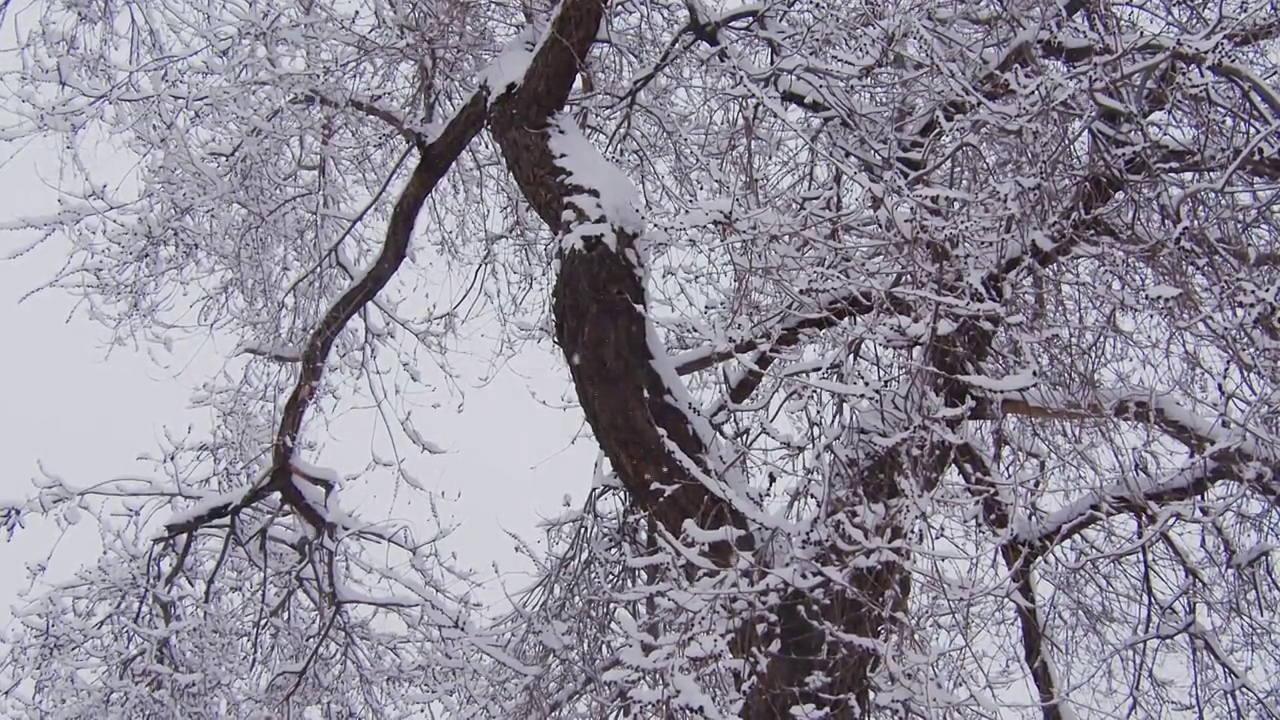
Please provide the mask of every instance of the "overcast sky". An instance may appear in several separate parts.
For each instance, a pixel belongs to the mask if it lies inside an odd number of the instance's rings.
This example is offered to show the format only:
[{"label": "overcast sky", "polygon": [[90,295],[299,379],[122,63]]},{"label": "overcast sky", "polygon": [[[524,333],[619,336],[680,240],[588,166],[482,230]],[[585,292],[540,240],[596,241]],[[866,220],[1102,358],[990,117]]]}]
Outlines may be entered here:
[{"label": "overcast sky", "polygon": [[[39,464],[73,484],[85,485],[124,475],[137,476],[149,470],[137,457],[156,448],[166,426],[181,432],[194,417],[187,407],[191,389],[221,364],[212,344],[180,346],[173,359],[161,366],[142,349],[106,346],[107,331],[75,312],[74,298],[57,291],[40,293],[19,303],[23,295],[51,276],[65,259],[65,248],[53,244],[0,264],[0,468],[0,499],[29,495]],[[570,444],[582,423],[579,411],[548,408],[530,394],[557,400],[570,388],[562,367],[555,362],[550,346],[530,351],[488,385],[478,388],[483,366],[460,364],[468,390],[463,411],[422,409],[414,413],[414,423],[424,436],[449,450],[448,454],[413,459],[420,481],[456,500],[442,509],[462,526],[449,542],[465,563],[485,571],[495,560],[503,570],[522,568],[504,528],[535,539],[538,519],[557,513],[567,492],[579,503],[590,484],[596,448],[587,441]],[[40,178],[53,176],[55,158],[47,151],[29,148],[0,168],[0,221],[49,207],[55,192]],[[33,526],[0,549],[0,617],[6,621],[22,576],[22,564],[46,553],[59,534],[50,526]],[[349,472],[368,462],[368,433],[358,420],[340,427],[340,437],[327,442],[320,456],[303,459]],[[91,529],[83,526],[60,544],[57,556],[63,569],[92,558],[96,550]],[[347,501],[374,512],[386,512],[393,489],[383,484],[352,486]],[[395,496],[397,517],[421,518],[426,506],[405,504],[404,493]],[[12,233],[0,235],[0,256],[7,256],[31,238]]]}]

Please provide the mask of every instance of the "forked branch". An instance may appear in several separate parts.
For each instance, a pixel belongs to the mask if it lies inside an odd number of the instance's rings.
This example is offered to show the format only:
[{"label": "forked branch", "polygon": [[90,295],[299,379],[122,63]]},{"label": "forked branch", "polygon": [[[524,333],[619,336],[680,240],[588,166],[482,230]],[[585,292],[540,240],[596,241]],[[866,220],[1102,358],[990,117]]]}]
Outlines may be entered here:
[{"label": "forked branch", "polygon": [[324,514],[316,509],[294,482],[293,455],[308,410],[320,386],[331,349],[338,336],[354,316],[376,297],[396,273],[405,259],[418,214],[424,202],[465,148],[484,126],[488,88],[478,88],[432,141],[419,144],[419,159],[393,209],[381,251],[369,269],[332,304],[310,336],[299,358],[299,376],[286,402],[273,444],[271,467],[261,483],[226,501],[215,503],[194,516],[166,525],[166,537],[193,531],[205,524],[228,516],[274,493],[318,531],[329,527]]}]

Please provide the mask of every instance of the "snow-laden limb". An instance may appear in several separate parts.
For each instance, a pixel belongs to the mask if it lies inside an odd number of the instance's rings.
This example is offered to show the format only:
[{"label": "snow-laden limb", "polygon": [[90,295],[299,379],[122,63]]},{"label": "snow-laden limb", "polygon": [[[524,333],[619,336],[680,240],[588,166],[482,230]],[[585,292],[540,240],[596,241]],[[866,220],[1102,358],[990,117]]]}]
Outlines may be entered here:
[{"label": "snow-laden limb", "polygon": [[219,493],[211,493],[198,496],[186,509],[172,514],[166,521],[168,532],[172,535],[197,529],[209,523],[236,513],[262,497],[260,490],[261,484],[257,483]]},{"label": "snow-laden limb", "polygon": [[490,61],[477,78],[480,86],[488,89],[491,98],[496,98],[505,93],[517,90],[522,82],[545,34],[538,31],[536,27],[530,26],[525,28],[503,48],[501,52]]},{"label": "snow-laden limb", "polygon": [[1104,387],[1085,392],[1068,393],[1033,387],[1033,378],[1022,377],[1012,389],[1008,383],[987,378],[965,380],[991,394],[979,402],[973,414],[977,418],[991,418],[1000,413],[1051,420],[1117,420],[1149,425],[1159,429],[1197,455],[1204,457],[1222,457],[1233,452],[1250,461],[1271,464],[1280,458],[1280,449],[1268,435],[1250,427],[1248,423],[1224,417],[1214,419],[1198,413],[1170,392],[1141,387]]},{"label": "snow-laden limb", "polygon": [[987,393],[1004,394],[1014,393],[1034,387],[1037,383],[1037,379],[1033,373],[1019,372],[1000,377],[992,377],[981,375],[969,375],[965,374],[957,375],[955,379]]},{"label": "snow-laden limb", "polygon": [[238,347],[238,352],[265,358],[284,363],[296,363],[302,361],[302,352],[300,348],[284,345],[266,345],[254,342],[247,342]]},{"label": "snow-laden limb", "polygon": [[1040,388],[1010,389],[978,386],[991,391],[990,401],[983,400],[976,409],[975,416],[995,419],[999,414],[1053,421],[1118,421],[1146,426],[1158,431],[1185,447],[1190,457],[1180,461],[1182,466],[1162,477],[1139,477],[1094,489],[1034,522],[1020,526],[1009,541],[1026,546],[1037,556],[1093,525],[1119,514],[1159,514],[1163,506],[1188,501],[1205,494],[1219,481],[1232,481],[1271,501],[1280,496],[1280,486],[1275,479],[1280,472],[1280,449],[1268,436],[1248,429],[1248,424],[1224,418],[1214,419],[1201,415],[1169,393],[1147,388],[1099,388],[1086,394],[1057,392]]},{"label": "snow-laden limb", "polygon": [[[495,103],[489,124],[526,198],[561,240],[554,303],[557,339],[570,364],[587,417],[621,479],[672,535],[679,536],[690,519],[703,528],[742,527],[741,508],[718,485],[722,482],[709,425],[699,417],[676,373],[660,371],[669,364],[646,313],[646,260],[638,241],[644,226],[631,181],[597,151],[563,112],[563,105],[604,12],[599,0],[573,0],[560,5],[552,34],[530,66],[524,87]],[[752,541],[746,533],[736,532],[737,542],[713,542],[714,561],[724,567],[733,564],[734,547],[749,548]]]},{"label": "snow-laden limb", "polygon": [[421,434],[413,424],[410,416],[406,416],[401,426],[404,431],[407,438],[417,447],[421,450],[434,455],[445,454],[449,451],[437,443],[428,439]]},{"label": "snow-laden limb", "polygon": [[418,147],[418,163],[397,200],[388,223],[384,244],[369,268],[357,276],[354,281],[331,305],[309,337],[303,349],[290,351],[300,365],[297,381],[286,402],[272,448],[271,470],[263,480],[251,486],[202,503],[199,510],[167,524],[170,535],[193,532],[208,522],[232,515],[276,492],[284,503],[307,520],[320,533],[326,532],[327,522],[294,481],[296,443],[310,406],[319,390],[334,342],[347,325],[393,278],[407,255],[409,244],[420,208],[445,173],[482,127],[487,89],[482,87],[453,116],[436,137]]},{"label": "snow-laden limb", "polygon": [[1229,472],[1208,460],[1202,460],[1167,477],[1114,484],[1091,492],[1031,523],[1026,523],[1013,534],[1010,541],[1028,547],[1032,553],[1038,555],[1069,539],[1094,524],[1121,513],[1152,514],[1159,520],[1162,506],[1194,498],[1208,491],[1216,480]]},{"label": "snow-laden limb", "polygon": [[565,218],[571,229],[562,234],[561,242],[568,244],[561,252],[582,248],[585,237],[599,237],[611,250],[618,251],[613,239],[619,231],[639,237],[645,230],[644,219],[639,210],[641,202],[633,183],[615,164],[607,160],[581,131],[570,113],[560,112],[553,120],[547,144],[554,156],[555,163],[564,173],[562,180],[576,191],[564,199],[566,210],[587,218],[588,222],[578,221],[573,215]]},{"label": "snow-laden limb", "polygon": [[[199,504],[206,498],[199,492],[170,481],[132,477],[116,478],[82,486],[73,484],[41,467],[42,474],[31,482],[37,492],[29,497],[0,500],[0,527],[11,541],[15,533],[24,527],[29,517],[56,517],[69,524],[76,524],[84,512],[92,512],[101,504],[123,501],[166,504],[189,503]],[[212,504],[240,501],[243,492],[234,491],[226,496],[220,495]]]}]

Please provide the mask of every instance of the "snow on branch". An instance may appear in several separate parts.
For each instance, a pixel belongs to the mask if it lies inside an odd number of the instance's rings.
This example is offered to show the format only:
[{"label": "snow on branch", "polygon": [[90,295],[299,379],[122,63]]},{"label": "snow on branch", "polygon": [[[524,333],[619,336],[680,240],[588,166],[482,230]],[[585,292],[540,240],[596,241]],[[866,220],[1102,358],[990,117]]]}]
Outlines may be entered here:
[{"label": "snow on branch", "polygon": [[[1232,449],[1264,462],[1273,462],[1277,453],[1259,444],[1241,425],[1224,418],[1215,421],[1197,414],[1169,394],[1150,388],[1100,388],[1082,396],[1030,388],[1007,392],[989,392],[979,400],[973,411],[972,419],[993,419],[1002,414],[1057,420],[1108,419],[1127,421],[1156,427],[1195,453],[1204,454]],[[974,377],[974,387],[981,387]]]},{"label": "snow on branch", "polygon": [[[494,101],[489,126],[520,189],[534,210],[560,238],[560,264],[553,301],[557,340],[566,356],[587,419],[627,490],[672,536],[680,536],[689,521],[705,530],[747,527],[741,511],[720,485],[710,428],[696,412],[654,332],[647,313],[645,256],[637,245],[644,225],[631,181],[595,149],[563,112],[580,67],[604,18],[604,4],[598,0],[565,0],[559,7],[546,41],[540,46],[519,89]],[[740,531],[738,544],[720,539],[710,544],[714,566],[732,566],[736,548],[751,546],[748,534]]]},{"label": "snow on branch", "polygon": [[1274,503],[1280,496],[1280,452],[1243,426],[1226,419],[1212,420],[1197,414],[1169,395],[1147,388],[1109,388],[1097,390],[1083,398],[1071,398],[1066,395],[1033,389],[997,394],[980,401],[974,412],[973,419],[993,419],[1002,414],[1058,421],[1117,420],[1153,427],[1186,447],[1192,455],[1183,468],[1163,478],[1129,481],[1094,490],[1029,527],[1021,527],[1010,541],[1027,548],[1035,558],[1098,522],[1119,514],[1152,512],[1160,506],[1201,496],[1221,481],[1231,481],[1259,493]]},{"label": "snow on branch", "polygon": [[1114,484],[1089,493],[1031,525],[1017,530],[1011,538],[1011,542],[1026,548],[1032,558],[1040,556],[1099,522],[1116,515],[1157,513],[1159,506],[1191,499],[1204,494],[1219,480],[1237,477],[1232,467],[1202,458],[1165,477],[1155,480],[1143,480]]},{"label": "snow on branch", "polygon": [[585,237],[601,237],[612,250],[617,249],[612,240],[618,230],[638,236],[644,231],[644,219],[638,209],[641,203],[633,183],[615,164],[607,160],[583,134],[570,114],[561,112],[552,122],[552,128],[548,135],[548,145],[555,157],[555,162],[564,172],[563,181],[574,190],[565,200],[567,206],[571,206],[590,222],[574,222],[571,230],[562,235],[562,243],[575,248],[581,248]]},{"label": "snow on branch", "polygon": [[85,501],[91,499],[114,500],[156,499],[163,500],[186,500],[201,503],[197,496],[172,484],[145,478],[117,478],[81,487],[75,486],[42,468],[42,475],[33,481],[37,491],[33,497],[19,500],[0,500],[0,529],[11,535],[22,527],[27,516],[43,516],[58,510],[73,523]]},{"label": "snow on branch", "polygon": [[494,58],[489,63],[480,74],[478,80],[482,87],[488,88],[491,98],[495,98],[505,93],[517,90],[521,85],[538,50],[543,34],[539,33],[536,27],[531,26],[526,28],[505,46],[503,50]]},{"label": "snow on branch", "polygon": [[[406,257],[418,213],[426,199],[457,158],[483,126],[488,89],[481,86],[455,114],[436,137],[419,148],[419,160],[393,209],[381,251],[370,267],[330,306],[299,355],[299,377],[285,405],[274,443],[271,469],[263,485],[245,491],[243,496],[218,502],[187,522],[169,524],[170,533],[187,532],[204,522],[226,516],[245,504],[258,501],[272,492],[279,492],[283,500],[318,530],[327,526],[327,521],[304,497],[294,483],[294,449],[310,404],[320,385],[333,343],[352,318],[391,281]],[[288,358],[298,351],[290,349],[288,354]],[[245,347],[247,353],[256,348]]]},{"label": "snow on branch", "polygon": [[236,352],[272,360],[283,363],[296,363],[302,361],[302,353],[299,348],[285,345],[266,345],[249,342],[245,342],[238,347]]},{"label": "snow on branch", "polygon": [[679,375],[685,375],[708,369],[723,361],[758,350],[765,351],[793,346],[801,341],[805,331],[828,329],[847,319],[880,311],[887,311],[897,315],[910,316],[912,311],[910,303],[906,299],[885,291],[873,289],[859,289],[843,293],[826,293],[800,308],[779,314],[780,318],[775,324],[759,332],[757,338],[737,342],[730,347],[709,344],[678,353],[671,358]]}]

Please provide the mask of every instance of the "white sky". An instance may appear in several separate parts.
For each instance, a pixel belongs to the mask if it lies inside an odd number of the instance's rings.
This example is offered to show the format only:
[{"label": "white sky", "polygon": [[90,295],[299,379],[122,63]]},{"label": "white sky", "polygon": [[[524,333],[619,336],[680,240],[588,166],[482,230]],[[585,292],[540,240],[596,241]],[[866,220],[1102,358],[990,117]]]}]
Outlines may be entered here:
[{"label": "white sky", "polygon": [[[19,298],[55,272],[64,257],[51,245],[14,260],[0,262],[0,478],[0,499],[29,495],[38,464],[78,486],[121,476],[145,474],[149,468],[136,457],[155,450],[166,425],[181,432],[193,416],[187,408],[190,389],[220,365],[210,342],[188,359],[179,347],[177,357],[192,361],[174,369],[159,366],[143,350],[105,346],[106,330],[73,313],[74,299],[65,293],[44,292],[19,303]],[[578,504],[590,485],[596,448],[586,439],[570,445],[582,422],[579,410],[553,410],[536,401],[529,391],[554,401],[569,389],[567,375],[547,346],[528,352],[490,384],[467,391],[464,411],[420,409],[414,413],[414,424],[426,438],[450,450],[447,455],[418,457],[412,462],[422,483],[458,500],[441,508],[462,526],[448,541],[464,563],[484,572],[496,561],[502,571],[523,568],[504,529],[536,540],[538,518],[556,514],[568,492]],[[47,207],[55,194],[35,178],[53,175],[51,155],[29,149],[0,168],[0,223]],[[6,624],[18,589],[25,585],[24,563],[47,553],[58,533],[49,525],[21,531],[11,543],[0,538],[0,626]],[[368,429],[351,422],[338,439],[326,441],[322,455],[304,460],[346,471],[363,467],[368,457]],[[90,528],[84,525],[58,546],[59,568],[90,559],[97,550]],[[352,486],[346,500],[374,513],[393,506],[392,488]],[[397,518],[411,519],[427,510],[425,505],[405,505],[405,492],[394,497]],[[22,235],[0,233],[0,258],[23,246]],[[476,385],[485,368],[455,360],[467,384]]]}]

